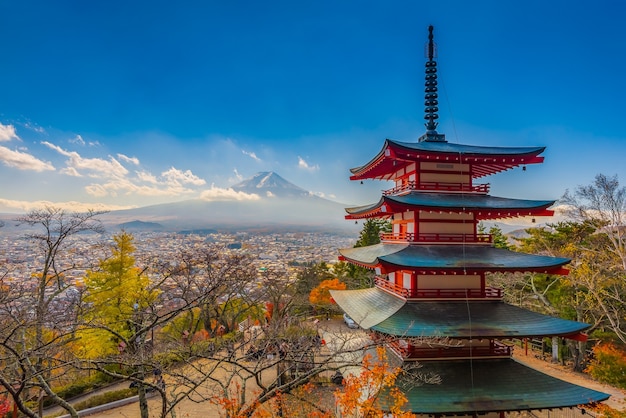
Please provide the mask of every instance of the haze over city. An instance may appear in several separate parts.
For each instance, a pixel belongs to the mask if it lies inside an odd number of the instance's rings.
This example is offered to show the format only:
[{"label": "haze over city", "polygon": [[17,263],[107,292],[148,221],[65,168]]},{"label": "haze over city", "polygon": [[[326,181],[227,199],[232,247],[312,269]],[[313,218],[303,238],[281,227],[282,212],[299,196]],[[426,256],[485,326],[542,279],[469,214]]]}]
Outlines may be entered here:
[{"label": "haze over city", "polygon": [[86,2],[33,0],[0,3],[2,51],[0,110],[0,212],[20,213],[47,204],[76,209],[119,209],[192,199],[221,200],[250,200],[254,196],[228,188],[260,171],[273,171],[311,193],[354,206],[375,201],[386,185],[373,181],[362,185],[349,181],[349,168],[367,163],[381,148],[385,138],[413,143],[424,131],[424,48],[430,23],[435,27],[440,94],[438,131],[450,142],[505,146],[547,146],[544,163],[487,178],[493,195],[533,199],[557,199],[568,189],[591,182],[596,174],[616,175],[626,183],[623,100],[626,95],[626,28],[622,22],[626,6],[620,1],[530,1],[519,3],[492,1],[391,2],[355,1],[302,3],[282,1],[262,2]]}]

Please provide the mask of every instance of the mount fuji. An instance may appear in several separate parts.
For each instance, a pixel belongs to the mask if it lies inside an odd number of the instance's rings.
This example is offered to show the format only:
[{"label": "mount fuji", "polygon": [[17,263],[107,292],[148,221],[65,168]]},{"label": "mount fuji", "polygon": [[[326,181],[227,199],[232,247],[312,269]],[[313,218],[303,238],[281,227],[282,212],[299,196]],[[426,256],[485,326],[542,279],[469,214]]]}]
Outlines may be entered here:
[{"label": "mount fuji", "polygon": [[101,217],[107,226],[120,227],[126,229],[136,229],[167,231],[202,230],[234,231],[238,230],[313,231],[358,234],[360,227],[344,219],[345,213],[345,205],[315,195],[291,183],[274,172],[261,172],[231,187],[234,195],[245,198],[238,200],[231,199],[213,200],[195,199],[172,203],[155,205],[127,210],[109,212]]}]

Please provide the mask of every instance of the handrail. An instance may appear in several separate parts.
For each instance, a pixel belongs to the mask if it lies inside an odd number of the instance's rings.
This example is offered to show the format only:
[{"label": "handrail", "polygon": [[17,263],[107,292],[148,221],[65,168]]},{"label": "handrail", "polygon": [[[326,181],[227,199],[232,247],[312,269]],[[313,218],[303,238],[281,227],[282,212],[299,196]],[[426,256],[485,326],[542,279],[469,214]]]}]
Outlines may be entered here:
[{"label": "handrail", "polygon": [[419,359],[436,358],[467,357],[489,357],[493,356],[504,357],[509,357],[512,353],[511,347],[496,343],[489,347],[410,347],[408,346],[402,347],[398,341],[392,341],[390,344],[394,350],[401,354],[403,358],[421,358]]},{"label": "handrail", "polygon": [[381,277],[375,277],[375,285],[386,290],[405,298],[409,296],[409,290],[404,288],[401,286],[394,283],[388,281]]},{"label": "handrail", "polygon": [[460,288],[452,289],[419,289],[414,292],[410,292],[410,298],[444,299],[463,299],[467,298],[476,299],[502,299],[503,295],[502,289],[490,287],[486,287],[484,291],[481,289],[464,289]]},{"label": "handrail", "polygon": [[425,191],[463,192],[482,193],[488,193],[490,188],[490,183],[470,185],[466,183],[434,182],[423,182],[417,183],[414,181],[410,181],[399,186],[383,191],[383,195],[393,195],[416,190]]},{"label": "handrail", "polygon": [[418,299],[464,299],[468,298],[475,299],[502,299],[503,295],[502,289],[490,287],[486,287],[484,289],[468,289],[462,288],[440,289],[419,289],[415,290],[407,289],[400,285],[389,281],[382,277],[378,276],[374,278],[376,286],[405,298]]},{"label": "handrail", "polygon": [[433,242],[440,243],[444,242],[457,243],[492,243],[493,238],[491,234],[462,234],[440,233],[423,233],[417,234],[409,232],[402,233],[381,233],[380,236],[381,241],[392,241],[415,242]]}]

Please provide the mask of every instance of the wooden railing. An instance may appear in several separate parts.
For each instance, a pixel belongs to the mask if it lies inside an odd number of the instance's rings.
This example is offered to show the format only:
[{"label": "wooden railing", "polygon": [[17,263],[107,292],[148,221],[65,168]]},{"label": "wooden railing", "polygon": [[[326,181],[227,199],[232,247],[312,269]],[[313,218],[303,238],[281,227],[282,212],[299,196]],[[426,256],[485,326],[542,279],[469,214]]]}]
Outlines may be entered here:
[{"label": "wooden railing", "polygon": [[375,277],[375,285],[390,292],[398,295],[405,298],[409,297],[409,290],[404,288],[401,286],[394,283],[388,281],[381,277]]},{"label": "wooden railing", "polygon": [[490,184],[482,184],[470,185],[466,183],[433,182],[426,182],[416,183],[414,180],[393,188],[383,191],[383,195],[395,195],[416,190],[423,191],[459,192],[485,193],[489,192]]},{"label": "wooden railing", "polygon": [[404,298],[417,299],[502,299],[503,295],[502,289],[497,288],[487,287],[484,290],[480,289],[467,289],[463,288],[443,289],[421,289],[415,290],[407,289],[400,285],[389,281],[382,277],[378,276],[375,279],[375,285],[380,288]]},{"label": "wooden railing", "polygon": [[481,299],[485,298],[490,299],[502,299],[503,295],[502,289],[487,287],[484,290],[480,289],[424,289],[413,292],[409,292],[409,298],[436,299]]},{"label": "wooden railing", "polygon": [[512,352],[512,347],[496,342],[488,347],[415,347],[408,345],[402,346],[399,341],[394,341],[389,344],[390,347],[404,358],[430,359],[443,358],[460,358],[493,357],[510,357]]},{"label": "wooden railing", "polygon": [[380,236],[381,241],[389,241],[412,242],[429,243],[427,242],[440,243],[492,243],[492,238],[491,234],[462,234],[440,233],[423,233],[419,234],[411,233],[381,233]]}]

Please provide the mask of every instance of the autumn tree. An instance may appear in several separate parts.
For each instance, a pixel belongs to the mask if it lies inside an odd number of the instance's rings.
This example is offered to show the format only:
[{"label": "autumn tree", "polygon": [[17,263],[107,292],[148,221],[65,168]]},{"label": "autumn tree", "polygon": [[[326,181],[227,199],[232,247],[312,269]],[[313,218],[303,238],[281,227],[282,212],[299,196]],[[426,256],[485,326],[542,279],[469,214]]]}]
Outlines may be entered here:
[{"label": "autumn tree", "polygon": [[320,262],[318,263],[309,263],[300,269],[296,275],[295,282],[295,288],[296,294],[301,296],[295,300],[296,309],[301,312],[311,312],[312,308],[308,299],[308,296],[313,289],[319,285],[322,281],[332,279],[333,275],[330,270],[330,266],[325,262]]},{"label": "autumn tree", "polygon": [[346,284],[335,278],[322,281],[319,286],[315,287],[310,293],[309,300],[312,305],[325,311],[328,316],[333,307],[333,302],[330,294],[330,290],[346,290]]},{"label": "autumn tree", "polygon": [[159,292],[155,289],[150,289],[150,282],[148,278],[135,264],[134,253],[136,249],[133,243],[134,237],[125,231],[113,236],[114,244],[110,247],[111,255],[101,259],[97,269],[89,270],[85,276],[84,283],[86,293],[84,297],[85,307],[83,311],[84,328],[81,335],[86,357],[109,354],[117,352],[121,344],[129,349],[136,345],[136,341],[129,341],[129,337],[135,333],[135,316],[153,304]]},{"label": "autumn tree", "polygon": [[386,352],[384,347],[377,347],[375,356],[370,353],[365,354],[362,361],[362,366],[358,372],[344,377],[343,386],[335,392],[336,401],[342,416],[358,418],[383,417],[390,415],[399,418],[405,418],[414,417],[415,415],[402,409],[408,400],[397,385],[396,381],[403,372],[402,367],[395,367],[389,364]]},{"label": "autumn tree", "polygon": [[599,343],[593,349],[593,358],[586,370],[594,379],[626,390],[626,352],[622,349],[610,343]]},{"label": "autumn tree", "polygon": [[[80,357],[90,359],[101,358],[127,351],[143,356],[147,342],[145,332],[140,332],[157,317],[153,310],[159,291],[150,285],[150,281],[135,264],[134,253],[136,249],[133,243],[134,238],[130,233],[122,232],[112,237],[114,242],[111,248],[111,255],[100,260],[98,268],[87,271],[84,282],[85,288],[84,304],[81,328],[77,334],[81,339],[82,352]],[[148,414],[145,386],[139,382],[139,396],[141,416],[147,418]],[[144,380],[145,367],[140,362],[138,380]]]},{"label": "autumn tree", "polygon": [[[71,360],[66,357],[67,347],[75,338],[79,301],[78,292],[71,278],[78,271],[89,267],[90,256],[87,252],[77,255],[79,244],[85,249],[83,240],[87,232],[102,233],[103,229],[97,217],[100,213],[92,211],[84,213],[69,213],[57,208],[49,207],[41,210],[36,210],[17,218],[18,225],[28,229],[23,245],[31,245],[34,253],[30,276],[6,276],[1,284],[0,323],[0,365],[0,384],[16,404],[21,413],[29,417],[41,417],[43,413],[43,396],[47,396],[53,403],[61,406],[73,417],[78,417],[74,408],[54,391],[55,384],[68,370]],[[26,401],[26,396],[34,393],[38,396],[37,410],[33,410]]]},{"label": "autumn tree", "polygon": [[609,177],[603,174],[598,174],[592,184],[577,187],[573,192],[567,191],[561,201],[568,206],[567,214],[573,219],[580,222],[586,221],[592,223],[597,229],[606,234],[608,241],[608,245],[605,250],[610,251],[619,259],[621,269],[626,273],[626,188],[620,186],[617,176]]}]

